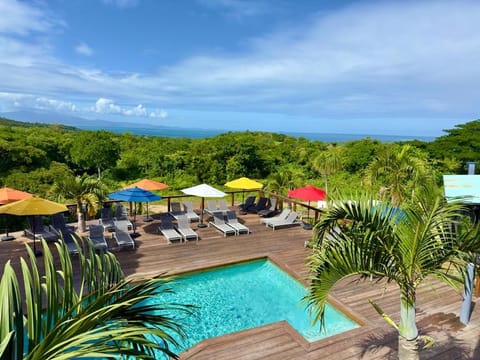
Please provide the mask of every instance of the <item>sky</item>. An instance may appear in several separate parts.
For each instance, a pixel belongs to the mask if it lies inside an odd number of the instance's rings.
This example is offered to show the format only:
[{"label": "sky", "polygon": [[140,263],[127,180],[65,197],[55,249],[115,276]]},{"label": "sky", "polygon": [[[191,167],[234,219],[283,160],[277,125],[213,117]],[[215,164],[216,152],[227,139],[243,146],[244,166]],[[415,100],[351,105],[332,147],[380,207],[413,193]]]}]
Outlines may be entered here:
[{"label": "sky", "polygon": [[335,133],[439,136],[444,130],[479,118],[480,88],[480,1],[385,0],[53,0],[0,0],[0,113],[40,110],[80,118],[189,128]]}]

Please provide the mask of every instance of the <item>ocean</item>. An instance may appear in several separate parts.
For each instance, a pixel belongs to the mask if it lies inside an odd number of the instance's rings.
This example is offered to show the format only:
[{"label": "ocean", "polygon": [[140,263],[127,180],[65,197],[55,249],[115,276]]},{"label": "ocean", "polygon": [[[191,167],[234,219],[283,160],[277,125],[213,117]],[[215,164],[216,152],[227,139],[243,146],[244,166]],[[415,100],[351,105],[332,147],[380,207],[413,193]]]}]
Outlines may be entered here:
[{"label": "ocean", "polygon": [[[98,127],[90,125],[84,126],[78,125],[75,127],[85,130],[104,130],[116,133],[122,133],[129,132],[135,135],[158,136],[180,138],[187,138],[196,139],[213,137],[229,131],[227,130],[201,129],[193,129],[170,127],[146,127],[122,126]],[[320,141],[328,143],[339,143],[369,138],[389,143],[394,142],[414,140],[419,140],[429,142],[435,140],[435,137],[431,136],[395,135],[361,134],[335,133],[311,133],[289,132],[278,132],[278,133],[299,138],[302,137],[312,141]]]}]

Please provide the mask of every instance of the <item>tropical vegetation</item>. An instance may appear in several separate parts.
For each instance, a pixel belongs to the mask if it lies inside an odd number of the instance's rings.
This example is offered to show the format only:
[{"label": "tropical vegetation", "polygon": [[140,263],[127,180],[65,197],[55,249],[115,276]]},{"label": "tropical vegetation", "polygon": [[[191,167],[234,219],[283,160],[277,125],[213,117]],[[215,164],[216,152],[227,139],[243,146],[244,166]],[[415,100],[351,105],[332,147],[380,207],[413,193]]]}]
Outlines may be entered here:
[{"label": "tropical vegetation", "polygon": [[370,301],[378,312],[399,334],[399,359],[418,359],[418,344],[429,344],[431,339],[419,335],[416,324],[416,293],[419,286],[429,277],[435,278],[454,287],[463,284],[463,274],[467,263],[475,260],[475,254],[480,251],[479,227],[464,217],[465,210],[460,204],[444,203],[441,198],[422,194],[413,202],[405,203],[402,209],[390,204],[377,205],[368,197],[355,201],[338,201],[326,213],[315,226],[315,234],[312,240],[313,253],[310,258],[309,262],[313,277],[307,298],[309,306],[315,315],[315,320],[323,323],[327,298],[333,287],[343,278],[355,276],[360,280],[377,282],[381,288],[381,280],[396,284],[400,291],[400,323],[396,323],[376,303]]},{"label": "tropical vegetation", "polygon": [[[22,258],[20,266],[15,268],[9,260],[4,266],[0,284],[0,312],[2,320],[0,324],[0,360],[38,359],[105,358],[129,358],[156,359],[163,354],[167,357],[178,358],[172,347],[178,345],[177,339],[185,335],[179,322],[182,316],[189,316],[193,310],[188,306],[175,304],[153,304],[144,301],[155,294],[172,292],[168,279],[154,278],[133,283],[125,279],[117,260],[112,253],[95,253],[92,247],[86,248],[79,247],[80,252],[78,260],[73,261],[64,243],[56,243],[56,254],[51,252],[47,244],[43,241],[43,264],[39,260],[27,245],[28,259]],[[18,272],[23,273],[23,278],[19,278]]]}]

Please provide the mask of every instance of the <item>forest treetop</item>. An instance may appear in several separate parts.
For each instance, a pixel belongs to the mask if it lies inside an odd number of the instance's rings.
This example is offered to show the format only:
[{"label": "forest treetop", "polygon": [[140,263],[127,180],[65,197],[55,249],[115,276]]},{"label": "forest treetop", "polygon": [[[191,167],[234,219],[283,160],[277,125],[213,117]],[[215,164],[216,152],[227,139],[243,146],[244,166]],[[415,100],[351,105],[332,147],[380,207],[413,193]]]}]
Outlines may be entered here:
[{"label": "forest treetop", "polygon": [[[133,181],[146,177],[159,180],[170,185],[170,192],[175,193],[182,188],[204,182],[219,186],[234,178],[245,176],[267,182],[280,172],[287,171],[298,185],[311,184],[323,187],[328,176],[328,188],[345,191],[358,189],[359,185],[366,185],[366,172],[372,162],[382,154],[399,152],[403,146],[409,145],[410,149],[405,156],[418,158],[429,167],[440,187],[442,174],[466,174],[465,162],[470,161],[480,161],[480,120],[458,125],[453,129],[445,130],[446,134],[431,142],[415,141],[396,143],[385,143],[369,138],[342,143],[331,144],[267,132],[230,132],[209,138],[197,139],[134,135],[130,133],[119,134],[102,130],[94,131],[79,130],[69,126],[25,123],[0,118],[0,185],[13,187],[46,197],[57,178],[87,174],[101,176],[104,183],[113,190]],[[377,191],[382,187],[381,179],[376,180]]]}]

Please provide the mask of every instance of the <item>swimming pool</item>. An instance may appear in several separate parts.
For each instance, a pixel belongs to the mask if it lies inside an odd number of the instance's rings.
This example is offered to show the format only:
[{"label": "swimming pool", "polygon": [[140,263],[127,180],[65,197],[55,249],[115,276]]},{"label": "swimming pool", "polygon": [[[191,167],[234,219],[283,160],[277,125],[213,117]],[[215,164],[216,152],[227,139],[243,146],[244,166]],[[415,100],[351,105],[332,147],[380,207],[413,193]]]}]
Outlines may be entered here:
[{"label": "swimming pool", "polygon": [[327,306],[326,317],[326,331],[321,331],[319,325],[312,327],[308,312],[301,300],[307,291],[305,287],[269,260],[262,259],[255,261],[227,266],[190,274],[178,277],[172,286],[176,294],[162,294],[150,301],[169,301],[178,303],[194,305],[198,307],[194,316],[187,317],[183,322],[188,336],[183,343],[181,349],[174,349],[179,353],[206,339],[285,320],[308,341],[314,341],[358,327],[359,325],[331,306]]}]

